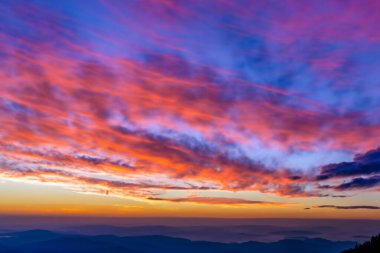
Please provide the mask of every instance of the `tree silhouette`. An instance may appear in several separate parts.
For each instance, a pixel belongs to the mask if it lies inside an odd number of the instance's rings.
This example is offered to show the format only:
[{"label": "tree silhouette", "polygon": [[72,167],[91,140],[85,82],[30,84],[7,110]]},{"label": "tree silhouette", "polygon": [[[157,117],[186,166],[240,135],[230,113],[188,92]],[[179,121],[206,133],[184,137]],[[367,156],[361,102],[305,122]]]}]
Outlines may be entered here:
[{"label": "tree silhouette", "polygon": [[342,253],[380,253],[380,233],[379,235],[372,237],[371,240],[360,245],[356,245],[356,247],[355,248],[343,251]]}]

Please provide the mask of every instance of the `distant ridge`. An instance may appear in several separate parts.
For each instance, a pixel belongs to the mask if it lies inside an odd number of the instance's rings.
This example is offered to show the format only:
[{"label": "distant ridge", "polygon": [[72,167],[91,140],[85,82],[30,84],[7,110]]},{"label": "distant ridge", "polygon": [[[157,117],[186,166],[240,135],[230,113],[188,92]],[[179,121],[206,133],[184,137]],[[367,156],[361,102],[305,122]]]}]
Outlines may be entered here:
[{"label": "distant ridge", "polygon": [[93,236],[87,235],[63,234],[42,230],[31,230],[22,232],[0,234],[0,253],[87,253],[179,253],[177,252],[186,253],[250,253],[254,252],[277,253],[286,253],[290,252],[305,253],[339,253],[343,250],[354,246],[355,242],[343,241],[331,241],[319,238],[289,239],[268,243],[251,241],[243,243],[224,243],[204,241],[194,241],[186,239],[157,235],[133,236],[122,237],[111,235],[99,235]]}]

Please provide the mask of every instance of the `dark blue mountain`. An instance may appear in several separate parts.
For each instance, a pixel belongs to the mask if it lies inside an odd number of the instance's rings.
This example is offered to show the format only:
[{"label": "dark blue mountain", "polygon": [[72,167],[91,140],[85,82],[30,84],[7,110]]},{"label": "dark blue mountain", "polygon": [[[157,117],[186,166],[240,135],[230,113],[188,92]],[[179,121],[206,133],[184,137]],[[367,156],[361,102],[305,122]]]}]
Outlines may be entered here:
[{"label": "dark blue mountain", "polygon": [[61,234],[42,230],[34,230],[22,232],[0,234],[0,253],[105,253],[195,253],[250,253],[254,252],[273,253],[285,253],[289,252],[306,253],[338,253],[355,245],[355,242],[337,242],[321,239],[289,239],[271,243],[255,242],[252,241],[243,243],[224,243],[201,241],[193,241],[185,239],[154,235],[148,236],[134,236],[122,237],[111,235],[101,235],[97,236]]},{"label": "dark blue mountain", "polygon": [[44,230],[30,230],[28,231],[17,232],[11,233],[6,233],[0,234],[0,244],[6,247],[21,245],[34,242],[44,241],[52,239],[61,237],[62,235],[60,234]]}]

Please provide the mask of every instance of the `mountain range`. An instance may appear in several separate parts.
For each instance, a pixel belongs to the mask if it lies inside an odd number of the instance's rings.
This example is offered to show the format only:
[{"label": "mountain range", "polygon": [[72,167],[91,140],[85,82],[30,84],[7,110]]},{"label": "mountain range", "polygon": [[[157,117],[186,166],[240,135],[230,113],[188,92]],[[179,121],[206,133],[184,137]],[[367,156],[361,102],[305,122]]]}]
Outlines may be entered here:
[{"label": "mountain range", "polygon": [[251,241],[240,243],[226,243],[202,241],[194,241],[186,239],[157,235],[135,236],[95,235],[64,234],[45,230],[31,230],[19,232],[5,233],[0,234],[0,253],[105,253],[169,253],[173,252],[190,253],[243,253],[254,252],[277,253],[291,252],[304,253],[339,253],[347,249],[354,247],[356,243],[349,241],[332,241],[319,238],[289,239],[266,243],[262,242]]}]

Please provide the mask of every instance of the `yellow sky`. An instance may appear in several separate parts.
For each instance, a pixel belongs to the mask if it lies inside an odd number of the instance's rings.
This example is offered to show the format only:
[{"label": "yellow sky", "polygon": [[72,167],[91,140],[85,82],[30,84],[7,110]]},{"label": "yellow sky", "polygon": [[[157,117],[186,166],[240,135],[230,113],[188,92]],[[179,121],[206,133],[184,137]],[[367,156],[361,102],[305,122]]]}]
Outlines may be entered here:
[{"label": "yellow sky", "polygon": [[[380,210],[344,210],[312,208],[308,211],[304,208],[320,205],[348,205],[354,202],[358,205],[363,205],[370,203],[376,203],[377,199],[376,193],[367,193],[355,196],[348,201],[343,198],[286,198],[273,195],[254,192],[241,192],[229,193],[220,191],[204,192],[198,192],[197,195],[211,195],[216,196],[220,195],[234,197],[285,203],[280,205],[244,204],[235,205],[174,202],[136,199],[107,195],[80,193],[58,186],[26,182],[18,182],[3,180],[0,184],[0,214],[42,215],[77,215],[113,217],[209,217],[244,218],[351,218],[380,219]],[[185,194],[194,194],[195,192],[178,191],[169,193],[173,196],[179,196]]]}]

